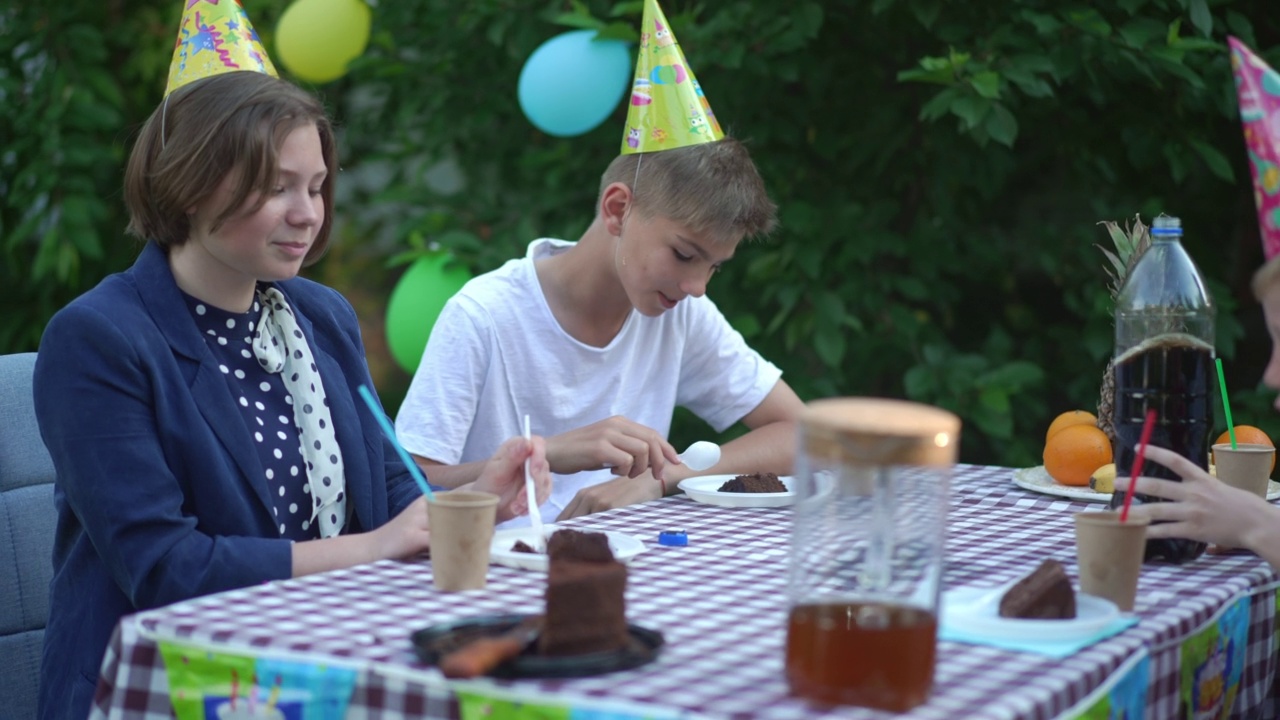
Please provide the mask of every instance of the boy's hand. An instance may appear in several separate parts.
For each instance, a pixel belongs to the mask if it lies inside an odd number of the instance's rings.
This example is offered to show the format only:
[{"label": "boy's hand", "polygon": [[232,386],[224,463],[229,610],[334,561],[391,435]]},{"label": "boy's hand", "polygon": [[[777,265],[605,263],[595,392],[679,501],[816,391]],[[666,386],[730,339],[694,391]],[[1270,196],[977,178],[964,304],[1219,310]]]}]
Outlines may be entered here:
[{"label": "boy's hand", "polygon": [[663,485],[648,472],[637,478],[621,477],[580,490],[557,518],[557,522],[580,516],[661,498]]},{"label": "boy's hand", "polygon": [[657,431],[621,416],[614,416],[598,422],[547,438],[546,456],[553,472],[564,474],[607,468],[617,475],[635,478],[649,470],[654,477],[662,477],[667,462],[678,463],[678,453]]}]

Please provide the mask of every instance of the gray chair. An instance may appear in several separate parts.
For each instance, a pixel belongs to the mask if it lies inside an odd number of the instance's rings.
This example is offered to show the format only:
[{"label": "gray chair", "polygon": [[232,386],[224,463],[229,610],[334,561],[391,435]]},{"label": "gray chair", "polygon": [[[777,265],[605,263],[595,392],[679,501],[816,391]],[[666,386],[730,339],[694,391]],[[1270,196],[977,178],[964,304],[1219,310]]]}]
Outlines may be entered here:
[{"label": "gray chair", "polygon": [[52,570],[52,549],[56,520],[53,492],[55,470],[39,433],[34,413],[32,382],[35,353],[0,355],[0,669],[0,717],[30,718],[35,716],[43,636],[48,614],[48,593]]}]

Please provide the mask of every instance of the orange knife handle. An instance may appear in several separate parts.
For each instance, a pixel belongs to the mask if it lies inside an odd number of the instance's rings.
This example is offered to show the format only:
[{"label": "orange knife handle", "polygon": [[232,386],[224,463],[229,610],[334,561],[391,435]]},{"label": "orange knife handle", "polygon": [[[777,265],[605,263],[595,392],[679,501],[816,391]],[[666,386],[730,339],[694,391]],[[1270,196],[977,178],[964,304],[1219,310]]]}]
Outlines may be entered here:
[{"label": "orange knife handle", "polygon": [[519,654],[526,644],[525,639],[500,636],[493,638],[481,638],[467,644],[443,657],[439,664],[441,670],[448,678],[471,678],[484,675],[503,662]]}]

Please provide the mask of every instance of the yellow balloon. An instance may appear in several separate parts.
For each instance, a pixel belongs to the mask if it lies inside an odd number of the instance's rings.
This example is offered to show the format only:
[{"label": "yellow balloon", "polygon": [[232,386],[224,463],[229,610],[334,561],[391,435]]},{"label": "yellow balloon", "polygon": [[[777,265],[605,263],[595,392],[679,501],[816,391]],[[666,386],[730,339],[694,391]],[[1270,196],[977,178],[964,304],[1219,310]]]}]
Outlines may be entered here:
[{"label": "yellow balloon", "polygon": [[368,43],[371,24],[371,11],[365,0],[296,0],[283,13],[278,23],[275,41],[278,56],[291,73],[303,80],[315,83],[329,82],[345,74],[349,62],[363,53]]}]

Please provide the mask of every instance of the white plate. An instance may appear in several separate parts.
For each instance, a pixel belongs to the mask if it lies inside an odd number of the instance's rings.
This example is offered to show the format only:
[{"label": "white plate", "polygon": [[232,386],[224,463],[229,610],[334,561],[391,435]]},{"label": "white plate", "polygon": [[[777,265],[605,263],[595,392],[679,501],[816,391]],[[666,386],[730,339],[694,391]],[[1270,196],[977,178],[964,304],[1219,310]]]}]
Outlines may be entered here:
[{"label": "white plate", "polygon": [[678,487],[693,500],[708,504],[729,507],[776,507],[792,505],[796,499],[793,482],[792,476],[779,476],[779,480],[788,488],[787,492],[775,493],[745,493],[719,492],[718,488],[739,475],[723,474],[692,477],[681,481]]},{"label": "white plate", "polygon": [[999,601],[1005,591],[1015,583],[995,588],[957,588],[943,594],[942,622],[955,630],[985,637],[1015,640],[1036,639],[1050,641],[1067,640],[1089,637],[1102,630],[1121,615],[1117,606],[1108,600],[1083,593],[1076,593],[1077,618],[1067,620],[1003,618],[999,616]]},{"label": "white plate", "polygon": [[[1088,502],[1108,503],[1112,494],[1093,491],[1087,486],[1065,486],[1050,477],[1043,465],[1030,468],[1021,468],[1013,470],[1013,481],[1015,485],[1031,491]],[[1266,499],[1270,501],[1280,499],[1280,482],[1270,480]]]},{"label": "white plate", "polygon": [[[490,563],[519,569],[536,570],[545,572],[548,568],[548,559],[545,554],[515,552],[511,548],[518,539],[532,545],[535,537],[532,528],[525,527],[496,531],[490,547]],[[574,529],[586,532],[602,532],[607,536],[610,547],[616,559],[624,563],[646,550],[644,543],[634,536],[612,531],[600,531],[589,528],[574,527]],[[544,525],[544,534],[548,537],[559,528],[555,525]]]},{"label": "white plate", "polygon": [[1069,486],[1059,483],[1050,476],[1043,465],[1030,468],[1022,468],[1013,470],[1013,481],[1015,485],[1031,491],[1088,502],[1107,503],[1111,498],[1111,493],[1104,493],[1093,491],[1087,486]]}]

